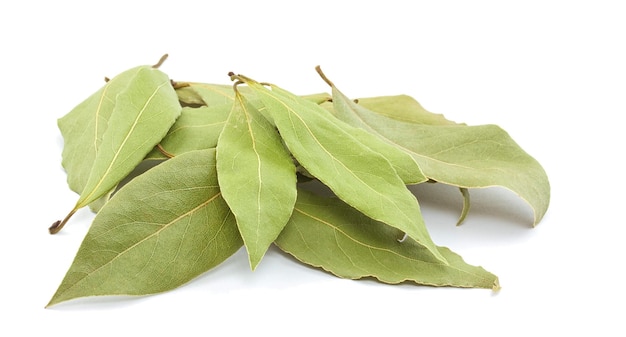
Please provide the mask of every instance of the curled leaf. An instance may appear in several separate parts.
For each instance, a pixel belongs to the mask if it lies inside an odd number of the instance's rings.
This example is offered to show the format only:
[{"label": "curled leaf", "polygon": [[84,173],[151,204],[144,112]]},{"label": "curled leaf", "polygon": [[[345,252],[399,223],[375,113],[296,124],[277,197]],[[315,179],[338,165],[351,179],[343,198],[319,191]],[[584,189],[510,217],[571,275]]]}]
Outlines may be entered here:
[{"label": "curled leaf", "polygon": [[[329,81],[333,91],[333,110],[338,118],[351,125],[367,130],[410,154],[419,165],[426,177],[435,181],[464,188],[481,188],[493,186],[501,186],[515,192],[531,206],[534,212],[534,226],[539,222],[547,210],[549,202],[550,188],[547,176],[540,164],[520,147],[506,132],[496,125],[469,126],[461,125],[449,125],[440,119],[431,120],[429,124],[391,118],[356,104],[347,109],[342,93]],[[426,119],[424,112],[416,114],[422,119]]]}]

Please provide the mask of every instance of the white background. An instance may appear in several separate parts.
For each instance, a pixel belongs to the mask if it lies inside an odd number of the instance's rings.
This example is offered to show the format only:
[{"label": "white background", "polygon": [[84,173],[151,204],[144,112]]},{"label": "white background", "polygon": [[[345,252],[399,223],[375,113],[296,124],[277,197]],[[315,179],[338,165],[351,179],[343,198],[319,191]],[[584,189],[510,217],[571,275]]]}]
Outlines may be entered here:
[{"label": "white background", "polygon": [[[585,335],[611,336],[624,335],[623,310],[626,283],[622,273],[624,253],[624,117],[626,113],[626,12],[619,1],[382,1],[329,1],[170,1],[130,2],[11,1],[0,4],[0,84],[2,127],[0,139],[3,181],[2,222],[0,236],[0,336],[242,335],[249,333],[284,336],[317,335],[480,335],[487,336],[564,335],[575,332]],[[43,309],[63,277],[94,216],[87,209],[78,212],[60,235],[50,236],[46,227],[67,213],[78,197],[68,189],[60,163],[62,143],[55,121],[102,85],[104,79],[136,65],[155,63],[164,52],[171,55],[161,68],[174,79],[227,84],[229,70],[276,84],[300,95],[329,90],[313,70],[317,64],[351,98],[406,93],[419,100],[426,109],[469,124],[497,123],[545,167],[552,185],[552,198],[548,214],[536,228],[531,228],[531,210],[512,193],[494,188],[474,192],[472,210],[464,226],[455,227],[461,200],[453,188],[416,188],[433,241],[460,253],[467,262],[482,266],[498,275],[503,289],[496,295],[488,290],[433,288],[411,285],[389,286],[370,281],[347,281],[301,265],[273,248],[254,273],[249,270],[244,251],[193,281],[168,293],[145,297],[82,299]]]}]

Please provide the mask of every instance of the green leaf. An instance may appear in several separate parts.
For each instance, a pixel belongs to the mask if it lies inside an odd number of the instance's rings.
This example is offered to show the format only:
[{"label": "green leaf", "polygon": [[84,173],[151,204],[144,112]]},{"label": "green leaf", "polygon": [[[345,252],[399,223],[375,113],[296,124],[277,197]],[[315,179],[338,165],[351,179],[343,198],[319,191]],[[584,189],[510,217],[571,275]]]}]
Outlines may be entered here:
[{"label": "green leaf", "polygon": [[[229,115],[232,104],[233,103],[211,106],[204,106],[196,108],[184,107],[179,117],[160,143],[161,151],[155,149],[147,155],[146,159],[164,159],[190,151],[204,149],[215,148],[220,134]],[[168,155],[164,154],[165,151]]]},{"label": "green leaf", "polygon": [[[107,130],[109,118],[113,112],[117,95],[125,90],[131,80],[143,67],[136,67],[123,72],[109,80],[103,87],[79,104],[57,122],[58,126],[63,138],[64,143],[62,155],[62,163],[67,175],[67,182],[71,190],[79,194],[83,191],[86,185],[102,140],[103,134]],[[109,197],[99,201],[102,205]],[[95,210],[99,209],[101,205],[96,205]]]},{"label": "green leaf", "polygon": [[396,240],[395,233],[391,227],[372,220],[336,198],[316,196],[308,192],[299,189],[297,202],[292,217],[276,241],[277,246],[302,262],[325,270],[341,278],[357,279],[365,277],[374,277],[382,282],[394,284],[409,281],[424,285],[437,286],[472,287],[499,289],[498,278],[480,267],[471,266],[463,261],[461,257],[444,247],[439,247],[439,251],[447,260],[447,265],[433,257],[427,249],[409,238],[401,243]]},{"label": "green leaf", "polygon": [[428,125],[455,125],[458,124],[445,118],[443,115],[430,112],[423,108],[420,103],[413,98],[407,95],[396,95],[394,96],[385,96],[362,98],[356,100],[360,106],[390,118],[406,122]]},{"label": "green leaf", "polygon": [[[232,85],[226,85],[203,83],[188,82],[189,87],[194,90],[207,106],[222,105],[227,104],[231,105],[235,98],[235,93]],[[252,91],[248,88],[243,87],[238,89],[243,93],[247,95],[252,95]]]},{"label": "green leaf", "polygon": [[403,231],[430,250],[432,254],[441,260],[446,260],[438,251],[427,231],[416,198],[407,188],[387,159],[382,155],[364,144],[352,135],[353,127],[339,121],[326,110],[313,102],[303,99],[272,84],[271,91],[252,79],[239,76],[257,95],[262,101],[265,107],[262,113],[276,125],[287,147],[299,163],[310,173],[326,185],[340,198],[366,215]]},{"label": "green leaf", "polygon": [[142,295],[162,292],[179,286],[219,264],[238,250],[242,244],[233,216],[220,194],[216,175],[214,150],[202,150],[186,153],[166,161],[136,178],[120,189],[97,215],[64,279],[48,306],[79,297],[102,295]]},{"label": "green leaf", "polygon": [[336,114],[342,117],[344,121],[359,128],[353,132],[354,135],[371,148],[383,155],[392,165],[402,180],[406,184],[415,184],[423,182],[427,180],[416,161],[411,155],[402,149],[388,142],[382,141],[371,128],[360,120],[356,111],[361,108],[357,103],[349,99],[333,86],[333,107]]},{"label": "green leaf", "polygon": [[[116,96],[115,103],[108,121],[108,126],[103,133],[100,144],[95,146],[97,150],[93,162],[89,176],[74,208],[62,222],[55,223],[50,229],[51,233],[59,231],[75,211],[87,205],[108,193],[125,177],[133,170],[165,135],[176,119],[180,114],[181,108],[176,94],[167,75],[157,69],[150,67],[140,67],[124,89]],[[83,140],[94,142],[91,137]]]},{"label": "green leaf", "polygon": [[236,218],[238,227],[247,250],[251,267],[254,270],[271,244],[282,230],[291,215],[296,198],[296,169],[290,154],[285,148],[277,131],[238,91],[228,120],[219,138],[217,146],[217,173],[223,196]]},{"label": "green leaf", "polygon": [[547,175],[539,163],[516,144],[506,132],[496,125],[469,126],[461,125],[429,125],[390,118],[357,105],[350,109],[342,107],[342,93],[328,80],[333,90],[333,103],[335,115],[341,120],[380,136],[384,140],[409,153],[418,163],[423,172],[429,179],[463,188],[481,188],[495,186],[501,186],[515,192],[534,209],[534,225],[539,222],[547,210],[549,202],[550,189]]}]

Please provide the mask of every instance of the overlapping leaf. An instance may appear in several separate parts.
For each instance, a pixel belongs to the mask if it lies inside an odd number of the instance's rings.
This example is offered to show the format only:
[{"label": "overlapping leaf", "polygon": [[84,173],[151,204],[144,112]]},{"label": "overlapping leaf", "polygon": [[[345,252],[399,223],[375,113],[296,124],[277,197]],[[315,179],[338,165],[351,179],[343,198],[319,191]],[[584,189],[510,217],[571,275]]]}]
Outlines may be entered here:
[{"label": "overlapping leaf", "polygon": [[138,177],[120,189],[97,215],[62,283],[48,305],[54,304],[79,297],[101,295],[138,295],[151,294],[175,288],[219,264],[239,249],[242,244],[233,215],[222,198],[218,185],[215,166],[215,150],[201,150],[186,153],[169,160]]},{"label": "overlapping leaf", "polygon": [[332,87],[334,112],[339,119],[377,135],[409,153],[418,163],[426,176],[435,181],[466,188],[478,188],[494,186],[502,186],[515,192],[533,208],[535,216],[534,224],[538,223],[546,212],[549,202],[550,189],[547,175],[539,163],[516,144],[506,132],[496,125],[469,126],[461,125],[430,125],[394,119],[369,110],[351,101],[329,82]]},{"label": "overlapping leaf", "polygon": [[217,143],[217,166],[218,180],[224,197],[234,215],[248,253],[251,268],[255,269],[270,245],[282,230],[291,215],[296,198],[296,169],[290,154],[285,148],[277,131],[241,94],[237,91],[230,115]]},{"label": "overlapping leaf", "polygon": [[321,268],[343,278],[357,279],[365,277],[373,277],[385,283],[397,283],[409,281],[424,285],[489,288],[497,290],[499,286],[497,277],[480,267],[471,266],[463,261],[461,257],[444,247],[438,248],[449,263],[445,264],[433,257],[427,249],[410,239],[399,244],[389,226],[371,219],[336,198],[316,196],[306,191],[298,190],[298,198],[292,218],[276,241],[279,247],[304,263]]},{"label": "overlapping leaf", "polygon": [[195,150],[214,148],[216,147],[218,138],[225,124],[231,109],[232,103],[212,106],[203,106],[195,108],[187,107],[183,108],[181,114],[160,143],[160,148],[152,150],[146,158],[149,159],[164,159],[187,152]]},{"label": "overlapping leaf", "polygon": [[123,72],[106,82],[104,86],[74,108],[64,116],[58,120],[58,126],[64,141],[62,156],[62,165],[67,175],[67,181],[70,189],[79,194],[83,191],[89,178],[104,133],[108,126],[109,119],[114,109],[117,95],[127,89],[129,82],[143,67],[136,67]]},{"label": "overlapping leaf", "polygon": [[326,185],[343,200],[368,216],[401,230],[427,248],[435,256],[445,262],[445,259],[437,250],[425,227],[417,201],[407,188],[387,159],[379,153],[374,151],[353,136],[349,130],[354,129],[333,117],[329,112],[318,105],[294,95],[274,85],[269,90],[257,82],[241,76],[242,80],[255,92],[264,105],[263,114],[275,124],[291,153],[306,170]]},{"label": "overlapping leaf", "polygon": [[[97,149],[89,175],[78,200],[73,209],[63,221],[54,225],[49,229],[53,233],[58,231],[75,211],[89,204],[109,192],[141,162],[144,158],[165,135],[180,114],[181,108],[176,94],[167,75],[152,67],[140,67],[128,81],[128,85],[117,94],[113,108],[109,117],[106,130],[102,134],[100,144],[95,144]],[[99,138],[92,139],[93,133],[89,133],[89,138],[79,140],[94,142]]]}]

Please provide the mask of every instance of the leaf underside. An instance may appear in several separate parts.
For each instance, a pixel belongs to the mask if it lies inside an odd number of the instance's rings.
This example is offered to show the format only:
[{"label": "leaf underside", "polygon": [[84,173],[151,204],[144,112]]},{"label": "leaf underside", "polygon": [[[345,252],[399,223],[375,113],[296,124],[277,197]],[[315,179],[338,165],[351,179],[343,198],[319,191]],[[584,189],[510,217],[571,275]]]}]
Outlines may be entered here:
[{"label": "leaf underside", "polygon": [[325,270],[339,277],[353,279],[373,277],[384,283],[394,284],[408,281],[423,285],[485,288],[497,290],[499,286],[497,277],[480,267],[471,266],[463,261],[461,257],[444,247],[438,247],[448,263],[445,264],[433,257],[429,251],[409,238],[399,243],[391,227],[370,219],[335,197],[322,197],[299,189],[294,214],[281,234],[276,241],[277,246],[302,262]]},{"label": "leaf underside", "polygon": [[[349,100],[333,85],[333,111],[338,118],[349,124],[366,130],[405,151],[413,157],[428,178],[439,182],[464,188],[481,188],[495,186],[500,186],[515,192],[531,206],[535,214],[534,225],[539,222],[547,210],[549,202],[550,188],[546,173],[537,161],[521,149],[504,130],[494,125],[469,126],[448,124],[444,118],[428,120],[425,113],[418,110],[413,121],[409,119],[406,110],[401,111],[402,117],[396,119],[388,117],[394,114],[390,112],[383,114],[374,112]],[[427,124],[414,121],[420,119],[429,121]]]}]

